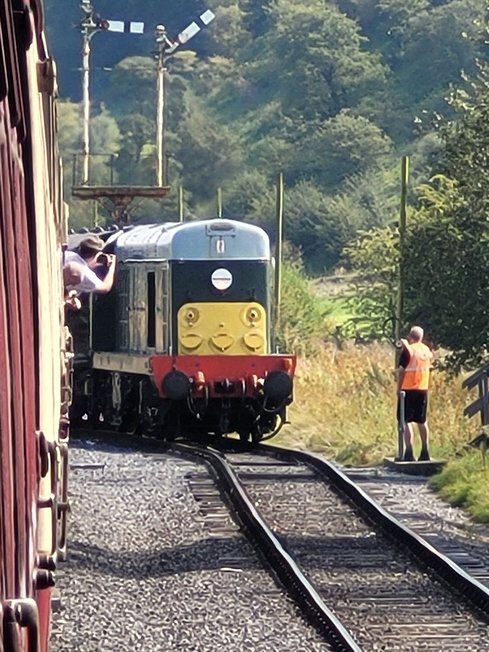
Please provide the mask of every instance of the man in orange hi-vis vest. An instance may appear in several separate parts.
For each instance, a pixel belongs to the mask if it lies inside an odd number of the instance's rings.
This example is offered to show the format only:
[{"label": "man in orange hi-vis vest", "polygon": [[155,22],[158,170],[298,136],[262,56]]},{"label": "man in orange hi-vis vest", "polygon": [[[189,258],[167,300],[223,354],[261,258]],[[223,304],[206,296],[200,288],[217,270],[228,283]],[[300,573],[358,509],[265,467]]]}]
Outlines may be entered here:
[{"label": "man in orange hi-vis vest", "polygon": [[428,448],[429,432],[427,421],[428,393],[430,385],[430,374],[433,355],[430,349],[422,342],[425,331],[419,326],[412,326],[407,339],[401,339],[402,350],[399,360],[397,372],[398,418],[401,419],[401,401],[404,396],[404,437],[405,449],[403,461],[414,461],[413,448],[413,423],[417,424],[421,440],[421,451],[418,461],[429,461],[430,457]]}]

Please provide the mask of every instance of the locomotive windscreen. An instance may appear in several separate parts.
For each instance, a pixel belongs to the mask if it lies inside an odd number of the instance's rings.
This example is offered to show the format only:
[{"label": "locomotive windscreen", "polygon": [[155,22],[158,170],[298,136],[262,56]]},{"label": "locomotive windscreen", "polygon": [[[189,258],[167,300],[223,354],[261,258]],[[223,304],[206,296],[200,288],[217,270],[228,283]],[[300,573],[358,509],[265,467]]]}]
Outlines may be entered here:
[{"label": "locomotive windscreen", "polygon": [[[219,260],[220,261],[174,261],[171,266],[173,311],[175,315],[181,306],[190,301],[213,301],[238,302],[255,301],[267,308],[269,303],[268,288],[268,281],[269,267],[267,261]],[[219,269],[227,270],[230,275],[231,281],[228,287],[222,290],[214,286],[212,279],[213,273]]]}]

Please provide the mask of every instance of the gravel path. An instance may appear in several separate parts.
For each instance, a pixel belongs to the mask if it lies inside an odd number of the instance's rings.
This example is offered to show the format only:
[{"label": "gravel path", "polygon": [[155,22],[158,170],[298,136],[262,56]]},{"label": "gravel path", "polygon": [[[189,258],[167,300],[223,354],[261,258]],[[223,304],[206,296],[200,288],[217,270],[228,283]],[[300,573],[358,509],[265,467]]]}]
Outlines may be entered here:
[{"label": "gravel path", "polygon": [[283,651],[292,652],[328,651],[328,647],[297,613],[296,608],[277,586],[271,576],[262,570],[254,552],[225,511],[218,515],[220,522],[226,521],[225,536],[221,527],[215,536],[207,525],[205,515],[189,489],[187,478],[206,471],[187,462],[160,455],[155,456],[76,442],[71,449],[69,557],[56,574],[60,602],[54,618],[51,652],[137,652],[205,651],[248,652]]}]

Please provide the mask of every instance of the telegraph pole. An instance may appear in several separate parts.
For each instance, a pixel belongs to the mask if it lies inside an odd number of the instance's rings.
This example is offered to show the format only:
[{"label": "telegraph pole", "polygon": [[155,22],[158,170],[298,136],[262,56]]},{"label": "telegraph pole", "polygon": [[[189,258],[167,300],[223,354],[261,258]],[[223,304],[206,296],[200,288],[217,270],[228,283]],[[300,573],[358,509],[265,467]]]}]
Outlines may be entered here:
[{"label": "telegraph pole", "polygon": [[407,193],[409,178],[409,156],[403,156],[401,163],[401,189],[400,208],[399,231],[399,251],[398,274],[397,312],[395,323],[395,342],[399,341],[402,333],[404,313],[404,298],[405,286],[404,259],[404,248],[407,219]]},{"label": "telegraph pole", "polygon": [[[400,342],[403,327],[404,311],[405,273],[404,268],[404,253],[407,218],[407,194],[409,179],[409,157],[403,155],[401,165],[401,193],[400,208],[399,231],[399,246],[398,279],[397,312],[395,322],[395,343]],[[405,422],[404,405],[405,396],[403,391],[400,395],[398,431],[398,460],[402,460],[404,451],[404,432]],[[396,348],[394,353],[395,359],[395,369],[397,369],[401,352],[401,348]]]},{"label": "telegraph pole", "polygon": [[280,173],[277,180],[276,201],[276,231],[275,254],[275,316],[274,331],[277,332],[280,324],[281,312],[280,313],[281,293],[281,279],[282,255],[283,233],[284,209],[284,174]]},{"label": "telegraph pole", "polygon": [[217,191],[217,216],[218,218],[222,218],[223,214],[223,207],[222,192],[222,188],[218,186]]},{"label": "telegraph pole", "polygon": [[90,66],[91,40],[95,33],[100,31],[107,30],[109,26],[108,21],[102,20],[99,16],[95,14],[91,0],[81,0],[81,7],[85,15],[81,23],[81,32],[83,41],[82,52],[82,76],[83,98],[83,120],[82,155],[83,162],[82,169],[82,185],[88,185],[89,181],[90,136]]},{"label": "telegraph pole", "polygon": [[160,187],[164,186],[165,176],[164,151],[164,112],[165,98],[164,79],[166,69],[164,63],[165,52],[167,47],[173,43],[167,37],[166,29],[164,25],[158,25],[155,30],[155,46],[154,55],[156,66],[156,185]]}]

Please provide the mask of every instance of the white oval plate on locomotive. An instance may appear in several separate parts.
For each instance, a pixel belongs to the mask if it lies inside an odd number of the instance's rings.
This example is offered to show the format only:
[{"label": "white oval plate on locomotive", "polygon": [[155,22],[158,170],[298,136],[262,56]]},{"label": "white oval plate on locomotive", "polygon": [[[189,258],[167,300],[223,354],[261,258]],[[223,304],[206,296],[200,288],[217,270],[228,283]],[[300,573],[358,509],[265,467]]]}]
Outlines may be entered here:
[{"label": "white oval plate on locomotive", "polygon": [[233,281],[232,275],[230,271],[224,268],[219,268],[212,273],[211,280],[212,283],[215,288],[220,291],[224,291],[228,289],[231,285]]}]

